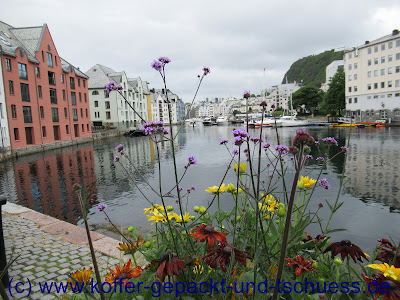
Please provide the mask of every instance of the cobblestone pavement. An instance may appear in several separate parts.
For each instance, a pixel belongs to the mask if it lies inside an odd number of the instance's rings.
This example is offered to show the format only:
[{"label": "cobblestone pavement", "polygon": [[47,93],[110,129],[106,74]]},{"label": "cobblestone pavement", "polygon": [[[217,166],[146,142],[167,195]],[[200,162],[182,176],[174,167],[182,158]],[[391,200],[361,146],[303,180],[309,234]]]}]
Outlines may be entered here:
[{"label": "cobblestone pavement", "polygon": [[[6,252],[8,263],[17,257],[9,270],[10,287],[12,295],[7,291],[10,298],[25,299],[62,299],[65,294],[58,294],[54,291],[50,294],[41,292],[39,283],[56,281],[57,282],[65,282],[69,279],[68,275],[72,272],[93,266],[89,248],[87,244],[87,237],[84,229],[13,204],[7,209],[3,209],[2,218]],[[118,241],[91,231],[91,234],[102,279],[110,268],[115,269],[115,265],[127,260],[128,256],[122,257],[117,249]],[[25,292],[17,293],[15,287],[20,281],[19,290],[25,287]],[[135,256],[139,263],[144,264],[143,257]],[[92,278],[96,278],[93,271]],[[28,297],[29,285],[31,289]]]}]

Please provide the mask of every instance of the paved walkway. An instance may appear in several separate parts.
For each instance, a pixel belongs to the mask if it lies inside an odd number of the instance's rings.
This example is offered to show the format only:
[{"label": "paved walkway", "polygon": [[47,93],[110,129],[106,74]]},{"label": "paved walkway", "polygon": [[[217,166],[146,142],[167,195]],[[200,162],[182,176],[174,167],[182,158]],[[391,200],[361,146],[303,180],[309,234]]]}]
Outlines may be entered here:
[{"label": "paved walkway", "polygon": [[[18,255],[20,255],[9,269],[9,276],[11,281],[11,290],[13,298],[44,299],[42,300],[62,298],[62,294],[43,294],[40,290],[39,282],[65,281],[69,279],[68,274],[84,267],[88,268],[92,266],[90,250],[87,244],[87,238],[85,229],[76,226],[39,213],[15,204],[8,203],[2,207],[3,227],[7,258],[9,262]],[[91,232],[97,259],[103,280],[109,268],[115,269],[114,265],[127,260],[128,256],[123,257],[117,248],[119,241],[94,232]],[[15,290],[15,286],[19,281],[25,284],[26,292],[18,294]],[[31,283],[31,293],[28,297],[28,278]],[[21,283],[18,288],[24,287]],[[145,264],[142,258],[141,263]]]}]

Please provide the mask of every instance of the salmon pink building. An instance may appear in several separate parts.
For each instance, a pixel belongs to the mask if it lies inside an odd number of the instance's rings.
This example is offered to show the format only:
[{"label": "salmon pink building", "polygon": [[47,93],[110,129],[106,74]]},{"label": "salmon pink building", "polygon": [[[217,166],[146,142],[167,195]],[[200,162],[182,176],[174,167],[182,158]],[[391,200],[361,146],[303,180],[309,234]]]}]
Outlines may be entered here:
[{"label": "salmon pink building", "polygon": [[21,152],[31,149],[37,150],[61,146],[90,139],[92,135],[90,117],[90,108],[88,96],[88,77],[82,72],[60,56],[54,43],[47,25],[32,27],[16,28],[0,21],[0,50],[6,108],[11,146],[11,150],[22,150]]}]

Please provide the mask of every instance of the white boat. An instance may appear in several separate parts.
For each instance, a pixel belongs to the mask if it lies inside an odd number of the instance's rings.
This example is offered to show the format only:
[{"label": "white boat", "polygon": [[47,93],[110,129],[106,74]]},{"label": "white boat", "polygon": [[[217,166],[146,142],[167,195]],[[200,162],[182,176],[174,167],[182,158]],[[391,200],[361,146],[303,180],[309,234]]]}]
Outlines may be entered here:
[{"label": "white boat", "polygon": [[[260,128],[261,126],[262,125],[262,127],[272,127],[272,122],[274,122],[274,119],[264,119],[262,120],[260,119],[255,122],[255,128]],[[262,124],[261,123],[262,121]]]},{"label": "white boat", "polygon": [[218,126],[223,125],[228,125],[228,118],[226,117],[221,116],[217,118],[216,121],[216,122]]},{"label": "white boat", "polygon": [[289,116],[283,116],[278,120],[277,121],[276,126],[274,123],[273,126],[280,127],[298,127],[305,126],[309,125],[309,124],[308,120],[299,120],[293,115]]},{"label": "white boat", "polygon": [[212,125],[212,121],[211,118],[207,117],[203,119],[202,124],[205,126],[210,126]]}]

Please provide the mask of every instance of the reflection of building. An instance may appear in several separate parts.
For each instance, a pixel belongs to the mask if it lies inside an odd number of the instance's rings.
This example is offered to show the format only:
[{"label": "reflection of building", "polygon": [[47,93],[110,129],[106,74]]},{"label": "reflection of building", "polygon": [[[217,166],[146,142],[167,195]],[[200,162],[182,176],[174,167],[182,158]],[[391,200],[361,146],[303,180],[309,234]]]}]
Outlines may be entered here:
[{"label": "reflection of building", "polygon": [[346,77],[346,106],[347,116],[356,115],[362,121],[373,121],[380,119],[396,122],[400,122],[400,35],[399,30],[393,30],[392,33],[370,42],[366,41],[364,45],[352,49],[346,52],[344,58]]},{"label": "reflection of building", "polygon": [[398,149],[399,141],[390,128],[381,132],[379,136],[375,131],[363,131],[357,136],[351,138],[351,147],[348,156],[346,168],[346,181],[345,188],[347,192],[357,197],[364,198],[371,198],[375,201],[385,203],[385,204],[398,209],[400,208],[400,195],[399,191],[400,181],[399,173],[400,167],[400,159],[398,153]]},{"label": "reflection of building", "polygon": [[12,149],[26,148],[42,150],[42,145],[49,144],[57,145],[56,143],[92,137],[87,89],[87,76],[72,65],[60,57],[46,24],[38,27],[16,28],[0,22],[0,37],[1,55],[5,88],[5,98],[7,105],[7,112]]},{"label": "reflection of building", "polygon": [[97,198],[96,175],[94,171],[94,160],[93,145],[90,146],[81,146],[78,150],[64,151],[60,153],[54,153],[46,152],[45,156],[34,155],[21,159],[14,164],[14,168],[18,199],[18,204],[25,206],[40,212],[74,224],[83,216],[77,196],[73,191],[73,184],[78,183],[84,185],[88,196],[86,204],[87,209],[93,204],[89,203]]}]

